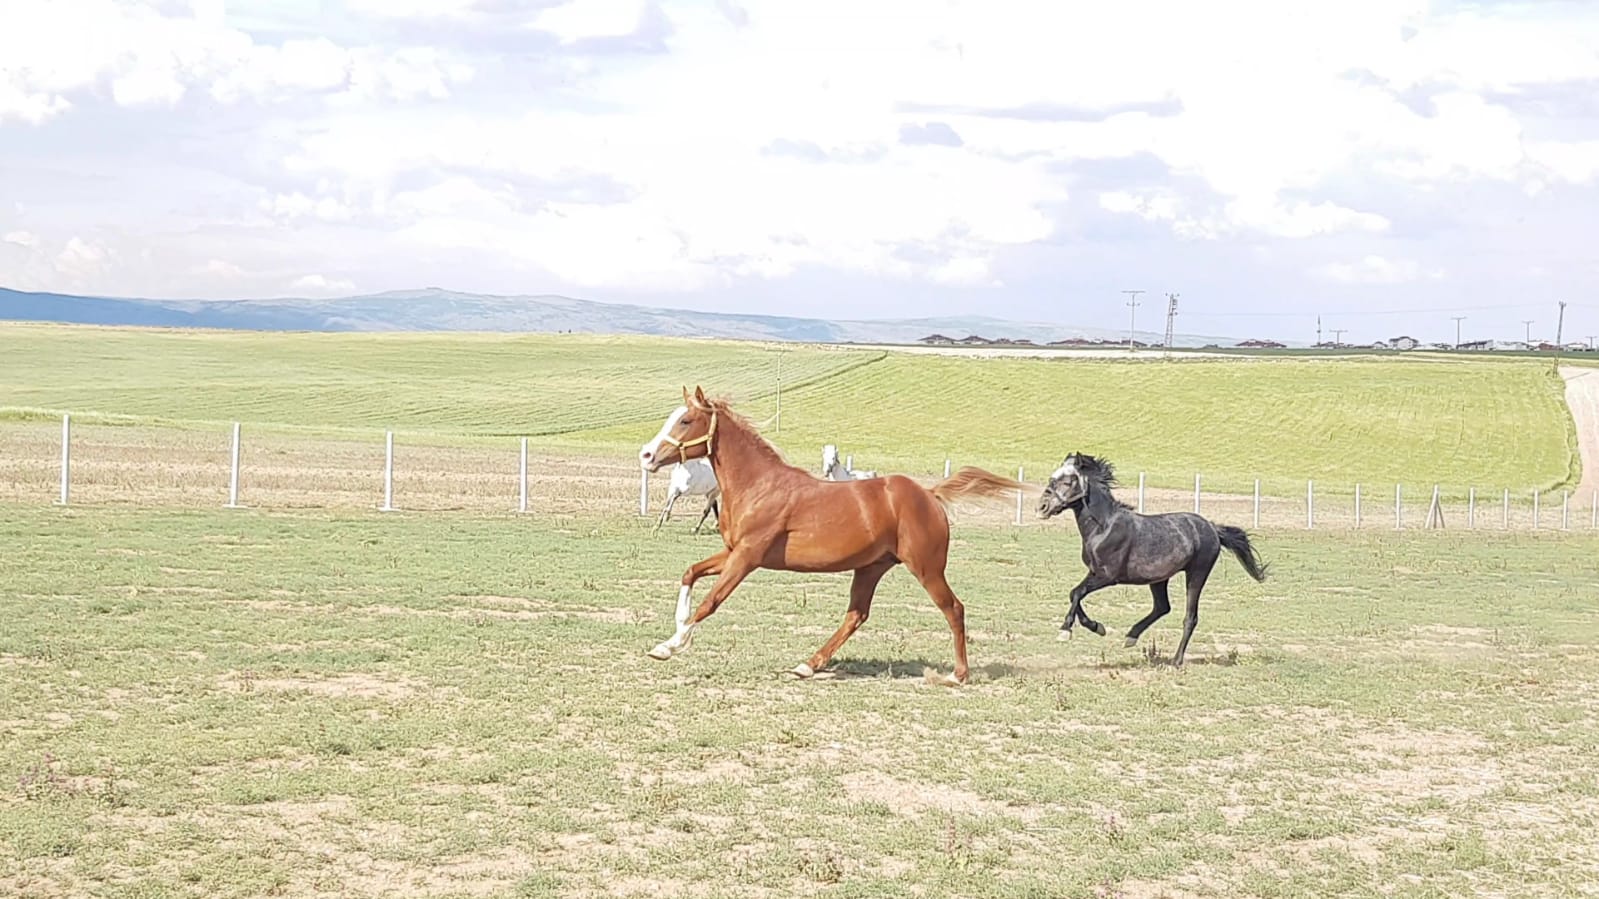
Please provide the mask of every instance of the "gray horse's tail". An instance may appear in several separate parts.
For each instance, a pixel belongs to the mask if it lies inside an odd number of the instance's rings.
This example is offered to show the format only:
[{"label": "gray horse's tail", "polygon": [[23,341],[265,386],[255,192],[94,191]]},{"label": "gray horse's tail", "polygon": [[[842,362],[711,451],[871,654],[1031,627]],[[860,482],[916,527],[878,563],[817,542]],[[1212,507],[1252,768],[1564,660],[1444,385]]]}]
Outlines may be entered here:
[{"label": "gray horse's tail", "polygon": [[1241,528],[1228,525],[1215,525],[1222,547],[1233,552],[1247,573],[1258,582],[1265,581],[1268,565],[1261,561],[1246,532]]}]

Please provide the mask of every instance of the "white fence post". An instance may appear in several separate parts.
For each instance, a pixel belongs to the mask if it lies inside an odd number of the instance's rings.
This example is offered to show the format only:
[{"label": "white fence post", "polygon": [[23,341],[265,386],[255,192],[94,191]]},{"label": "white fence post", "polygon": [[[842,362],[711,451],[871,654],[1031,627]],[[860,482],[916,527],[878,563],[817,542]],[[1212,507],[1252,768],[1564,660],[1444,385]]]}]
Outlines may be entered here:
[{"label": "white fence post", "polygon": [[240,428],[240,423],[234,422],[232,433],[231,464],[229,494],[229,499],[226,508],[239,508],[238,498],[239,494],[240,446],[241,439]]},{"label": "white fence post", "polygon": [[1200,513],[1201,505],[1200,496],[1201,498],[1201,483],[1200,474],[1196,472],[1195,476],[1194,497],[1194,511],[1196,514]]},{"label": "white fence post", "polygon": [[1539,529],[1541,512],[1540,505],[1541,500],[1540,491],[1535,489],[1533,492],[1533,524],[1532,526],[1534,530]]},{"label": "white fence post", "polygon": [[[1019,526],[1022,522],[1023,500],[1023,493],[1019,488],[1016,495],[1016,516],[1015,523]],[[1024,476],[1024,467],[1020,465],[1018,469],[1017,482],[1022,481]]]},{"label": "white fence post", "polygon": [[1506,487],[1503,494],[1502,515],[1502,526],[1505,530],[1509,528],[1509,491]]},{"label": "white fence post", "polygon": [[1569,529],[1569,491],[1563,489],[1562,494],[1561,520],[1562,522],[1561,527],[1564,531]]},{"label": "white fence post", "polygon": [[639,513],[641,517],[647,517],[648,513],[648,472],[641,469],[639,495]]},{"label": "white fence post", "polygon": [[64,506],[69,503],[70,487],[70,413],[62,415],[59,497],[58,504]]},{"label": "white fence post", "polygon": [[1361,485],[1356,482],[1354,490],[1354,527],[1358,530],[1361,526],[1362,520],[1361,497]]},{"label": "white fence post", "polygon": [[527,509],[528,488],[527,471],[527,452],[528,442],[526,437],[522,437],[520,441],[519,472],[519,512],[525,513]]},{"label": "white fence post", "polygon": [[1599,490],[1595,490],[1592,495],[1590,502],[1590,529],[1599,529]]},{"label": "white fence post", "polygon": [[1253,499],[1253,527],[1258,529],[1260,525],[1260,483],[1258,478],[1254,480]]},{"label": "white fence post", "polygon": [[951,471],[951,460],[947,457],[944,464],[944,478],[949,478]]},{"label": "white fence post", "polygon": [[1313,480],[1307,480],[1307,530],[1314,528],[1314,503]]},{"label": "white fence post", "polygon": [[1140,471],[1138,489],[1137,512],[1142,515],[1145,510],[1145,493],[1146,473]]},{"label": "white fence post", "polygon": [[1468,489],[1468,510],[1467,525],[1468,529],[1475,529],[1475,488],[1473,487]]},{"label": "white fence post", "polygon": [[845,466],[847,471],[853,472],[853,455],[849,453],[846,457],[846,461]]},{"label": "white fence post", "polygon": [[1396,484],[1395,499],[1395,530],[1402,530],[1402,484]]},{"label": "white fence post", "polygon": [[1444,527],[1443,515],[1439,485],[1435,484],[1432,494],[1425,525],[1427,529]]},{"label": "white fence post", "polygon": [[393,492],[392,487],[393,465],[393,431],[386,431],[385,452],[384,487],[384,503],[379,511],[395,511],[392,502]]}]

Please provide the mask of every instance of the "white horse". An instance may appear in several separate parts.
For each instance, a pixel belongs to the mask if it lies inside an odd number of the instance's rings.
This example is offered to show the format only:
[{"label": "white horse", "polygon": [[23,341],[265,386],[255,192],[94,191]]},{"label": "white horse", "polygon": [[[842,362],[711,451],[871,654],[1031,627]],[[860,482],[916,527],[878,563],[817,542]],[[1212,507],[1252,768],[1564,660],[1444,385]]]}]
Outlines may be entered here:
[{"label": "white horse", "polygon": [[835,481],[843,481],[869,479],[877,477],[877,472],[869,470],[852,470],[841,462],[835,444],[826,444],[823,449],[823,479]]},{"label": "white horse", "polygon": [[707,502],[693,533],[698,534],[706,518],[713,513],[719,518],[719,487],[708,459],[702,457],[672,465],[668,492],[665,505],[655,527],[659,529],[668,520],[675,501],[681,496],[688,495],[706,496]]},{"label": "white horse", "polygon": [[[720,519],[719,500],[720,491],[709,458],[701,457],[671,466],[668,492],[664,506],[655,527],[658,531],[669,518],[673,507],[678,498],[685,495],[698,495],[707,497],[706,506],[692,533],[698,534],[706,518],[713,513]],[[670,417],[657,436],[642,446],[640,452],[641,467],[647,469],[654,450],[659,444],[662,436],[667,432],[684,410],[680,410]]]}]

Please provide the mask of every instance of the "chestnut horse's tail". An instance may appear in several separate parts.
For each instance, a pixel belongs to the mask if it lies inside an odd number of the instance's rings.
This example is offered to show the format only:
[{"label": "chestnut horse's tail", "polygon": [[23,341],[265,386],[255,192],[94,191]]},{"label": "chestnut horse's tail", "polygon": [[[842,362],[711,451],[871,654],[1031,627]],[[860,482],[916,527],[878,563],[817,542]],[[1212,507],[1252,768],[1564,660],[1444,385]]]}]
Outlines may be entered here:
[{"label": "chestnut horse's tail", "polygon": [[1027,486],[1018,481],[1000,476],[979,468],[968,466],[960,469],[949,477],[933,485],[930,490],[937,501],[947,509],[955,498],[968,495],[981,496],[995,496],[1015,491],[1025,491]]}]

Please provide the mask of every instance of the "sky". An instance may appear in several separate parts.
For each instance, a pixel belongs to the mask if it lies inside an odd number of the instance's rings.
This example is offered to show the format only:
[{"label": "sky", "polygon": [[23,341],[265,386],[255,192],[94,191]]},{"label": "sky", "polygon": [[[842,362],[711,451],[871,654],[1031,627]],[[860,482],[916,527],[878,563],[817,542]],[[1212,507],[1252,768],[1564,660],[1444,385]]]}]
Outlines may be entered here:
[{"label": "sky", "polygon": [[[1400,334],[1445,341],[1490,338],[1553,338],[1561,299],[1568,343],[1599,330],[1599,4],[1575,0],[1505,2],[1190,0],[871,0],[7,0],[0,38],[0,287],[167,298],[327,297],[431,286],[495,294],[556,293],[602,301],[835,318],[977,314],[1101,327],[1162,328],[1168,293],[1177,293],[1181,332],[1313,340],[1319,314],[1326,339],[1367,342]],[[1122,290],[1145,290],[1132,311]]]}]

